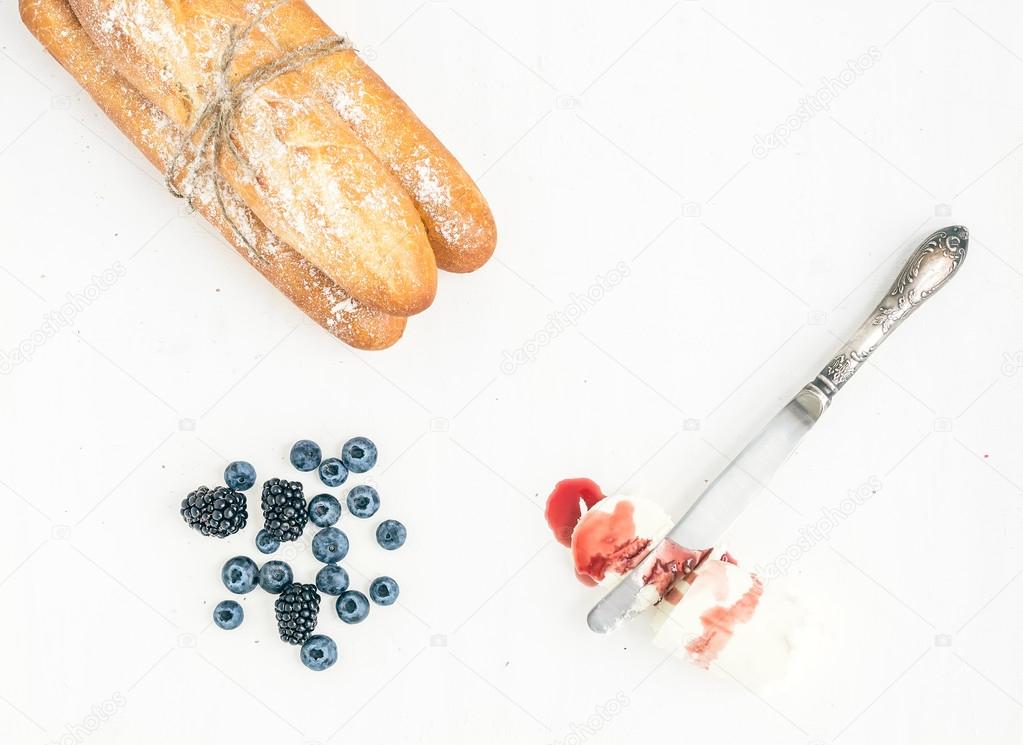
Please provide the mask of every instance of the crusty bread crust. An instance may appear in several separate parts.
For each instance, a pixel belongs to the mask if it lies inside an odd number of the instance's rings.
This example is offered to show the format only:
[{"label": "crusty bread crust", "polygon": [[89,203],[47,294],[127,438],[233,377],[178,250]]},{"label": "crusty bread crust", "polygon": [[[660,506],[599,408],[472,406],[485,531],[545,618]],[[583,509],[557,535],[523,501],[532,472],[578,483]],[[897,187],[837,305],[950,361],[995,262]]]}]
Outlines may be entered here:
[{"label": "crusty bread crust", "polygon": [[[319,94],[330,103],[360,139],[395,175],[411,196],[424,222],[440,268],[454,272],[470,272],[482,266],[492,255],[497,241],[496,227],[488,204],[472,179],[453,156],[407,105],[370,67],[355,51],[347,50],[313,62],[301,70],[302,76],[315,81]],[[273,14],[273,24],[265,24],[265,36],[282,52],[328,37],[335,32],[302,0],[290,0]],[[278,0],[220,0],[219,5],[238,8],[268,7]]]},{"label": "crusty bread crust", "polygon": [[[226,191],[225,200],[230,214],[262,257],[252,255],[218,210],[210,203],[197,203],[197,210],[220,231],[236,250],[313,320],[343,342],[360,349],[383,349],[400,339],[406,324],[405,318],[388,315],[355,301],[329,277],[270,232],[233,192]],[[175,123],[116,72],[81,26],[66,0],[20,0],[21,15],[27,27],[84,88],[122,131],[160,171],[164,171],[176,151],[181,132]]]},{"label": "crusty bread crust", "polygon": [[[239,108],[231,138],[247,167],[225,153],[217,165],[227,182],[272,232],[295,248],[356,299],[392,315],[412,315],[430,306],[436,291],[436,261],[426,230],[412,199],[389,169],[366,147],[300,69],[265,83]],[[183,129],[190,127],[217,86],[217,70],[232,27],[244,27],[252,20],[251,5],[213,0],[70,0],[71,8],[98,48],[125,78]],[[242,41],[229,69],[233,82],[280,56],[272,35],[281,22],[276,11]],[[200,199],[213,197],[197,190]]]}]

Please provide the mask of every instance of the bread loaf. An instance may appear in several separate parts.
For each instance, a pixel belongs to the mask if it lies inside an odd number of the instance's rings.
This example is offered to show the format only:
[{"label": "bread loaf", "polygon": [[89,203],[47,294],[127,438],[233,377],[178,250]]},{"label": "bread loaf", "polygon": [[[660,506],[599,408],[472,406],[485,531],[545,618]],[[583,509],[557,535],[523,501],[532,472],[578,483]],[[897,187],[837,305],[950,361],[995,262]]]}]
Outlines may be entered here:
[{"label": "bread loaf", "polygon": [[[229,191],[224,194],[228,211],[263,258],[251,254],[218,210],[209,203],[198,203],[197,208],[228,240],[238,252],[311,318],[343,342],[362,349],[380,349],[391,345],[400,338],[405,327],[405,318],[387,315],[355,301],[341,288],[306,259],[272,234],[235,194]],[[181,132],[170,119],[117,73],[81,27],[66,0],[20,0],[21,15],[26,25],[58,62],[68,70],[121,130],[160,171],[164,171],[176,151]]]},{"label": "bread loaf", "polygon": [[[394,315],[412,315],[430,306],[436,290],[436,264],[431,245],[413,201],[393,174],[362,142],[320,94],[315,83],[298,68],[263,85],[239,106],[230,139],[242,162],[225,152],[217,165],[225,180],[273,233],[292,246],[360,302]],[[222,57],[233,28],[248,27],[258,9],[250,3],[231,4],[220,0],[70,0],[71,8],[96,45],[122,75],[184,130],[189,129],[217,90]],[[228,69],[232,87],[246,75],[279,57],[275,35],[282,22],[275,11],[241,41]],[[211,196],[195,191],[200,198]]]},{"label": "bread loaf", "polygon": [[[472,179],[440,141],[417,117],[399,96],[351,49],[312,62],[302,69],[302,75],[314,81],[321,96],[330,103],[359,138],[395,175],[411,196],[425,225],[440,268],[455,272],[469,272],[478,268],[490,258],[496,245],[496,228],[489,206]],[[272,23],[263,24],[262,30],[267,40],[282,52],[328,37],[334,32],[303,0],[291,0],[273,12]],[[221,0],[220,6],[230,6],[234,14],[241,8],[268,8],[281,0]]]}]

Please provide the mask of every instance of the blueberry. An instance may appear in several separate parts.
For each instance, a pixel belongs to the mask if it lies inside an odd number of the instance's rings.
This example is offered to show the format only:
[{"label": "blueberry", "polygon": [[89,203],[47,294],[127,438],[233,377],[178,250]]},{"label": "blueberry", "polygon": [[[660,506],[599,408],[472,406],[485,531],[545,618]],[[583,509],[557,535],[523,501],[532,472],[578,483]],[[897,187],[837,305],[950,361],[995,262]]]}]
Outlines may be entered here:
[{"label": "blueberry", "polygon": [[219,628],[227,630],[232,630],[238,627],[242,622],[244,618],[243,610],[240,604],[232,600],[226,600],[219,603],[214,610],[213,617],[213,621]]},{"label": "blueberry", "polygon": [[388,550],[394,550],[402,546],[405,542],[407,535],[407,531],[405,527],[400,521],[389,519],[382,522],[378,527],[376,533],[376,538],[379,545]]},{"label": "blueberry", "polygon": [[347,497],[347,504],[350,511],[354,516],[361,518],[368,518],[374,515],[380,507],[380,500],[378,492],[373,487],[366,485],[358,485],[351,490]]},{"label": "blueberry", "polygon": [[357,591],[349,590],[340,595],[336,602],[336,608],[338,615],[343,622],[350,624],[358,623],[364,620],[367,616],[369,612],[369,603],[366,597],[363,593]]},{"label": "blueberry", "polygon": [[229,464],[225,470],[224,477],[226,485],[233,489],[243,491],[252,487],[256,481],[256,472],[254,468],[250,463],[243,461],[236,461]]},{"label": "blueberry", "polygon": [[311,670],[318,671],[323,671],[335,664],[338,657],[338,652],[336,643],[328,637],[323,635],[312,635],[301,647],[300,656],[302,663]]},{"label": "blueberry", "polygon": [[393,604],[398,599],[399,589],[398,583],[393,578],[386,576],[381,576],[372,581],[369,590],[370,598],[379,605],[386,606]]},{"label": "blueberry", "polygon": [[349,587],[349,578],[346,570],[337,565],[330,564],[320,569],[316,576],[315,584],[318,590],[324,594],[336,596],[340,595]]},{"label": "blueberry", "polygon": [[342,462],[336,458],[330,458],[325,460],[320,464],[319,473],[322,482],[329,487],[334,487],[339,486],[345,482],[348,476],[348,470]]},{"label": "blueberry", "polygon": [[262,589],[271,594],[279,594],[289,585],[293,582],[293,573],[289,565],[283,561],[273,560],[265,563],[259,571],[259,584]]},{"label": "blueberry", "polygon": [[317,527],[328,527],[336,523],[340,517],[341,513],[341,506],[336,498],[328,494],[321,494],[316,496],[309,502],[308,509],[309,518]]},{"label": "blueberry", "polygon": [[377,448],[372,441],[364,437],[356,437],[347,441],[342,448],[342,462],[352,473],[363,473],[369,470],[375,465],[377,458]]},{"label": "blueberry", "polygon": [[275,538],[265,529],[261,529],[257,534],[255,540],[256,547],[262,554],[270,554],[275,552],[280,546],[280,542]]},{"label": "blueberry", "polygon": [[334,527],[328,527],[321,530],[312,538],[312,554],[318,560],[328,564],[332,564],[345,558],[349,549],[349,541],[345,533]]},{"label": "blueberry", "polygon": [[237,556],[228,560],[222,568],[221,577],[224,584],[233,594],[244,594],[253,590],[257,584],[258,567],[252,559],[244,556]]},{"label": "blueberry", "polygon": [[315,470],[320,464],[322,456],[320,447],[314,442],[310,440],[299,440],[292,447],[290,453],[290,461],[295,468],[303,472]]}]

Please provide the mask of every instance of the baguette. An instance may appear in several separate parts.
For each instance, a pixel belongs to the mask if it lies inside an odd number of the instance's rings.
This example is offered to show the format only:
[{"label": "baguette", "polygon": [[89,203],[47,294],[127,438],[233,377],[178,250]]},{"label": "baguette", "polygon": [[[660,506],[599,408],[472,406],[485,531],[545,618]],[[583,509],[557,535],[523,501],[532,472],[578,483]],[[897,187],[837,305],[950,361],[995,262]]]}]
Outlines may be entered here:
[{"label": "baguette", "polygon": [[[468,272],[479,268],[491,257],[496,245],[496,227],[487,202],[471,178],[439,140],[417,117],[399,96],[351,49],[311,62],[299,72],[315,83],[320,96],[331,104],[358,137],[399,180],[411,196],[425,225],[439,267],[451,272]],[[334,31],[302,0],[290,0],[273,13],[272,20],[262,29],[279,54],[330,36]],[[229,9],[252,8],[252,0],[220,0],[219,5]],[[258,0],[257,7],[266,8],[281,0]]]},{"label": "baguette", "polygon": [[[223,151],[217,166],[224,179],[273,233],[296,249],[359,301],[393,315],[409,316],[430,306],[436,291],[436,263],[426,231],[414,204],[397,179],[356,136],[298,69],[270,80],[239,105],[229,137],[242,162]],[[218,91],[218,69],[224,50],[228,47],[232,27],[244,28],[254,19],[250,7],[227,8],[222,0],[70,0],[70,6],[98,48],[126,79],[184,130],[192,128],[213,92]],[[279,56],[267,37],[278,21],[273,14],[241,40],[229,68],[231,85]],[[198,191],[199,199],[213,197]]]},{"label": "baguette", "polygon": [[[240,200],[233,192],[225,191],[225,204],[236,223],[242,226],[250,242],[265,260],[251,254],[220,212],[209,203],[197,203],[198,211],[218,229],[238,252],[311,318],[340,340],[359,349],[383,349],[400,339],[406,324],[405,318],[387,315],[358,303],[301,255],[277,239]],[[176,151],[181,133],[171,120],[136,90],[107,63],[102,54],[82,28],[66,0],[20,0],[20,11],[25,25],[62,66],[78,81],[121,130],[158,169],[164,171]]]}]

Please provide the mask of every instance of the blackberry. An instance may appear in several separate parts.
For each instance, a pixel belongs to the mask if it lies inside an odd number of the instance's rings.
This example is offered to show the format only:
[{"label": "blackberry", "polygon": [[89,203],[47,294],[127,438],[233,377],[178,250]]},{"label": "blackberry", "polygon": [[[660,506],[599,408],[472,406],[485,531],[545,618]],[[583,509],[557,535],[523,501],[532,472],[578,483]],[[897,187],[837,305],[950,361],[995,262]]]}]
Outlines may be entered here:
[{"label": "blackberry", "polygon": [[282,640],[292,644],[302,644],[307,641],[315,629],[320,601],[320,597],[314,585],[295,583],[288,586],[275,601],[275,607],[279,633]]},{"label": "blackberry", "polygon": [[308,519],[306,502],[303,495],[302,483],[273,478],[264,483],[262,494],[262,509],[265,521],[265,529],[270,536],[281,542],[293,541],[300,537]]},{"label": "blackberry", "polygon": [[237,532],[245,527],[247,519],[246,500],[244,495],[226,486],[210,489],[205,486],[200,486],[182,501],[180,512],[186,524],[206,536],[212,535],[220,538],[224,538]]}]

